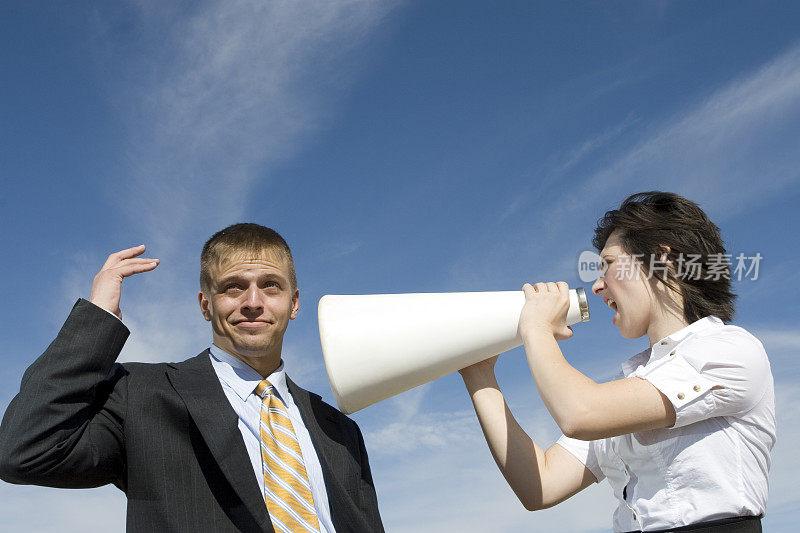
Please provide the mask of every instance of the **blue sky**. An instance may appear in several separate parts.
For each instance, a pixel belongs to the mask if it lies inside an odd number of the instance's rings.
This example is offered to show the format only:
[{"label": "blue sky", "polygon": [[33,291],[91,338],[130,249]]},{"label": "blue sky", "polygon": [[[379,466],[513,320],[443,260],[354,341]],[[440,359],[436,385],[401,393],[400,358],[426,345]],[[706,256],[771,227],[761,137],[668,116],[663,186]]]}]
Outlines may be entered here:
[{"label": "blue sky", "polygon": [[[577,257],[590,246],[595,220],[632,192],[654,189],[674,191],[697,201],[720,227],[730,254],[762,255],[758,278],[734,283],[739,296],[736,322],[763,340],[775,374],[779,427],[765,530],[787,531],[800,507],[795,485],[800,463],[790,446],[800,438],[798,291],[796,283],[800,187],[800,7],[794,2],[350,2],[4,2],[0,19],[0,160],[1,274],[8,282],[0,315],[0,409],[16,394],[23,371],[51,341],[77,297],[87,297],[92,278],[110,252],[144,242],[162,263],[156,271],[125,282],[122,309],[132,335],[120,359],[151,361],[182,360],[206,348],[211,335],[196,306],[199,251],[205,239],[224,225],[247,220],[277,228],[293,248],[301,292],[301,314],[287,332],[284,357],[295,380],[333,401],[322,364],[315,307],[322,294],[516,290],[526,281],[561,279],[578,286]],[[610,529],[613,500],[604,483],[555,508],[534,514],[524,511],[495,468],[459,377],[454,374],[354,414],[366,437],[384,521],[389,531],[601,531]],[[78,492],[0,484],[0,530],[109,531],[124,528],[124,496],[112,487]],[[590,297],[593,319],[561,346],[570,362],[596,380],[609,379],[619,363],[642,348],[646,340],[625,341],[610,322],[612,312]],[[514,413],[538,443],[548,446],[559,435],[535,390],[520,349],[502,356],[497,374]]]}]

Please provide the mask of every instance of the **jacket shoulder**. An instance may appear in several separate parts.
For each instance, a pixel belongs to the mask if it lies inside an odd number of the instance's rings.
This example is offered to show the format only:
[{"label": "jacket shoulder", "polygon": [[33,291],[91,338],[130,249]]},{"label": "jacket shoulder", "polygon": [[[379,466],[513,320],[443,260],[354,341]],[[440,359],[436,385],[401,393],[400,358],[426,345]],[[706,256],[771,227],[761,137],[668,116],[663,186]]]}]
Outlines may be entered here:
[{"label": "jacket shoulder", "polygon": [[119,363],[117,364],[122,370],[133,378],[152,379],[163,376],[170,371],[202,371],[206,365],[211,370],[211,365],[208,359],[208,349],[199,354],[179,362],[139,362],[135,361]]},{"label": "jacket shoulder", "polygon": [[303,388],[294,383],[287,375],[287,385],[289,389],[296,401],[310,406],[318,419],[322,417],[337,423],[343,427],[357,432],[359,429],[357,423],[334,406],[328,403],[318,394]]}]

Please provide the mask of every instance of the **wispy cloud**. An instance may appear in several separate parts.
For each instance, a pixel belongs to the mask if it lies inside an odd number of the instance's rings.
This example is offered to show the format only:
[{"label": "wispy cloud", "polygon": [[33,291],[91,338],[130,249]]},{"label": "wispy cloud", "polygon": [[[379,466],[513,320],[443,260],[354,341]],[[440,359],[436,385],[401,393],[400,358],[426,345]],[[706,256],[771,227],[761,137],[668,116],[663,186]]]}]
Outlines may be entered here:
[{"label": "wispy cloud", "polygon": [[302,150],[308,137],[336,115],[334,104],[353,79],[365,54],[363,46],[396,2],[344,1],[265,2],[241,0],[222,3],[206,1],[184,10],[171,9],[159,3],[135,4],[131,11],[138,39],[144,44],[134,51],[118,42],[109,43],[115,53],[109,59],[115,63],[125,60],[125,71],[109,65],[118,77],[109,85],[128,134],[127,161],[120,173],[129,186],[114,190],[136,224],[144,223],[150,238],[161,244],[182,243],[186,233],[196,226],[213,227],[243,215],[251,184],[267,178],[276,165]]},{"label": "wispy cloud", "polygon": [[0,481],[0,514],[3,518],[0,524],[0,532],[34,531],[45,533],[96,533],[125,530],[126,510],[125,494],[113,486],[82,490],[69,490],[30,486],[17,486]]},{"label": "wispy cloud", "polygon": [[482,443],[480,436],[474,432],[474,415],[471,411],[433,414],[429,413],[419,413],[413,420],[392,422],[384,426],[371,431],[367,436],[371,446],[380,451],[381,455],[392,455],[412,452],[419,453],[425,453],[431,450],[445,451],[449,447],[456,444],[463,445],[469,444],[475,446]]},{"label": "wispy cloud", "polygon": [[[519,194],[498,216],[486,221],[478,235],[469,235],[465,240],[469,244],[451,268],[449,277],[457,287],[514,269],[535,276],[558,266],[560,258],[570,251],[576,254],[589,243],[576,241],[576,236],[587,238],[595,220],[631,193],[653,189],[677,192],[699,203],[716,222],[754,208],[788,188],[800,186],[800,138],[790,133],[800,124],[800,43],[780,55],[718,88],[711,88],[705,97],[688,102],[673,116],[654,118],[648,121],[627,119],[619,125],[581,143],[554,163],[544,162],[536,176],[537,185]],[[567,190],[559,186],[567,174],[572,187]],[[603,152],[612,139],[615,149]]]},{"label": "wispy cloud", "polygon": [[[495,466],[472,412],[428,413],[419,424],[424,430],[419,438],[414,434],[417,424],[409,423],[401,428],[393,423],[364,428],[383,517],[388,531],[421,533],[447,531],[475,532],[488,530],[502,532],[537,530],[570,533],[608,531],[615,503],[606,482],[596,485],[552,509],[530,513],[523,509]],[[79,491],[13,486],[0,482],[0,514],[12,522],[3,523],[10,531],[25,530],[75,532],[117,531],[124,527],[124,494],[112,487]],[[764,526],[771,531],[790,531],[794,518],[798,505],[794,481],[800,466],[792,445],[800,439],[800,390],[795,385],[780,385],[776,386],[779,437],[772,454],[769,507]],[[549,416],[542,407],[526,415],[519,409],[520,421],[534,439],[545,446],[552,442],[557,434],[548,420]],[[392,442],[392,438],[412,440],[415,445],[404,451],[405,444]],[[38,522],[38,510],[44,505],[52,511]],[[58,524],[53,525],[51,516],[59,516]],[[406,511],[410,508],[416,509],[412,515]]]},{"label": "wispy cloud", "polygon": [[329,243],[313,251],[313,264],[325,264],[351,255],[359,251],[362,247],[362,243],[358,241],[352,241],[342,240],[344,241]]},{"label": "wispy cloud", "polygon": [[800,350],[800,331],[793,329],[789,330],[759,329],[757,335],[767,349],[787,349]]},{"label": "wispy cloud", "polygon": [[[605,531],[610,523],[614,503],[607,487],[593,487],[555,509],[533,513],[525,511],[494,464],[474,413],[470,411],[424,412],[406,423],[394,422],[366,431],[365,438],[369,449],[383,517],[387,530],[400,532],[479,531],[520,531],[534,529],[557,532]],[[558,435],[546,411],[540,407],[519,420],[544,447],[554,442]],[[407,512],[408,507],[416,510],[411,516]]]},{"label": "wispy cloud", "polygon": [[[574,532],[609,531],[615,504],[607,482],[594,486],[552,509],[531,513],[524,510],[494,464],[474,414],[470,411],[426,412],[406,423],[393,422],[366,428],[365,438],[369,448],[384,519],[388,530],[401,532],[474,531],[515,531],[532,530]],[[794,517],[774,512],[799,507],[794,486],[800,463],[792,448],[799,436],[800,390],[796,386],[779,383],[776,387],[779,439],[772,453],[769,510],[766,523],[772,531],[788,531]],[[544,408],[517,407],[511,406],[521,424],[536,442],[546,447],[555,441],[559,432]],[[412,517],[406,512],[409,507],[416,509]],[[404,506],[388,505],[403,501]]]},{"label": "wispy cloud", "polygon": [[[126,281],[122,305],[126,323],[133,332],[121,360],[179,360],[198,351],[211,336],[200,316],[196,300],[199,252],[203,241],[222,226],[242,220],[251,204],[254,188],[268,181],[275,168],[304,149],[310,138],[337,115],[337,102],[357,76],[370,52],[366,45],[399,2],[374,2],[370,0],[269,2],[238,0],[224,3],[207,1],[179,6],[157,2],[133,3],[98,7],[98,61],[109,96],[123,130],[123,146],[117,172],[107,180],[107,195],[125,217],[125,235],[134,235],[137,242],[119,242],[119,249],[145,241],[149,256],[161,259],[158,270]],[[68,299],[87,294],[93,275],[112,250],[84,252],[80,265],[62,281]],[[360,243],[349,241],[332,252],[342,256],[356,252]]]},{"label": "wispy cloud", "polygon": [[568,172],[627,131],[639,121],[632,115],[626,118],[621,122],[587,139],[563,153],[554,155],[549,161],[531,168],[527,172],[532,184],[527,191],[519,193],[499,216],[500,220],[504,220],[518,211],[529,201],[531,196],[544,194],[560,180]]},{"label": "wispy cloud", "polygon": [[775,388],[776,396],[776,408],[778,428],[778,438],[771,454],[772,464],[770,471],[770,490],[769,509],[792,505],[796,508],[800,507],[800,499],[797,495],[796,484],[797,475],[800,470],[800,459],[796,452],[797,444],[800,440],[800,386],[778,383]]},{"label": "wispy cloud", "polygon": [[634,125],[638,121],[634,116],[629,116],[620,123],[603,131],[599,134],[586,140],[582,143],[574,147],[563,156],[559,160],[552,171],[555,175],[560,175],[571,169],[601,148],[622,134]]},{"label": "wispy cloud", "polygon": [[774,376],[782,384],[794,383],[800,375],[800,368],[797,364],[797,359],[800,352],[800,331],[791,325],[782,328],[773,324],[762,327],[755,325],[749,328],[762,343],[768,355]]},{"label": "wispy cloud", "polygon": [[[800,122],[800,45],[796,45],[754,71],[733,80],[675,117],[669,119],[615,161],[585,181],[585,197],[606,202],[618,202],[624,194],[648,188],[657,188],[677,191],[697,201],[722,218],[753,206],[785,189],[800,182],[800,139],[785,133]],[[567,197],[560,205],[568,210],[584,208],[583,202]]]}]

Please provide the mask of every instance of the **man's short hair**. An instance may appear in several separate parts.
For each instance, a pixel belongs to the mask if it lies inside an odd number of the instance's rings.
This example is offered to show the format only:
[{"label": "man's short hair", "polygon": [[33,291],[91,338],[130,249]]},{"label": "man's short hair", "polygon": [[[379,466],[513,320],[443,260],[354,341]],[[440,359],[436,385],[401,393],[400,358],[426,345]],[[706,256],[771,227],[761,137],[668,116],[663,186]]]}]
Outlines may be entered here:
[{"label": "man's short hair", "polygon": [[210,290],[212,281],[211,269],[218,267],[225,257],[235,254],[247,254],[258,256],[271,252],[278,252],[286,259],[289,268],[291,288],[293,292],[297,287],[297,281],[294,264],[290,248],[284,239],[273,229],[253,223],[238,223],[227,227],[215,233],[204,245],[201,253],[200,284],[201,290],[206,291]]},{"label": "man's short hair", "polygon": [[[697,204],[674,193],[651,191],[634,194],[625,199],[619,208],[608,212],[598,221],[593,242],[595,249],[601,251],[612,232],[619,229],[622,247],[629,254],[641,257],[643,270],[683,297],[685,319],[690,323],[709,315],[713,315],[728,323],[733,319],[735,294],[731,291],[730,264],[718,260],[725,255],[725,248],[718,228]],[[668,260],[678,268],[660,272],[653,267],[649,258],[661,256],[662,246],[669,246]],[[696,261],[696,275],[680,275],[680,265],[693,256]]]}]

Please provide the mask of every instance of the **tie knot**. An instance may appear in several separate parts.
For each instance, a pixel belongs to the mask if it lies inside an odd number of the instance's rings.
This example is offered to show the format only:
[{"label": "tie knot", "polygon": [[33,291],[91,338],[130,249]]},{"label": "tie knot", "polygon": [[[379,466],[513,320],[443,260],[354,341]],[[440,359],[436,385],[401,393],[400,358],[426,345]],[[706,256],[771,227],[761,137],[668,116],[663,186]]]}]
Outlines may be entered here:
[{"label": "tie knot", "polygon": [[264,379],[256,385],[255,393],[263,399],[269,394],[274,394],[274,387],[268,380]]}]

